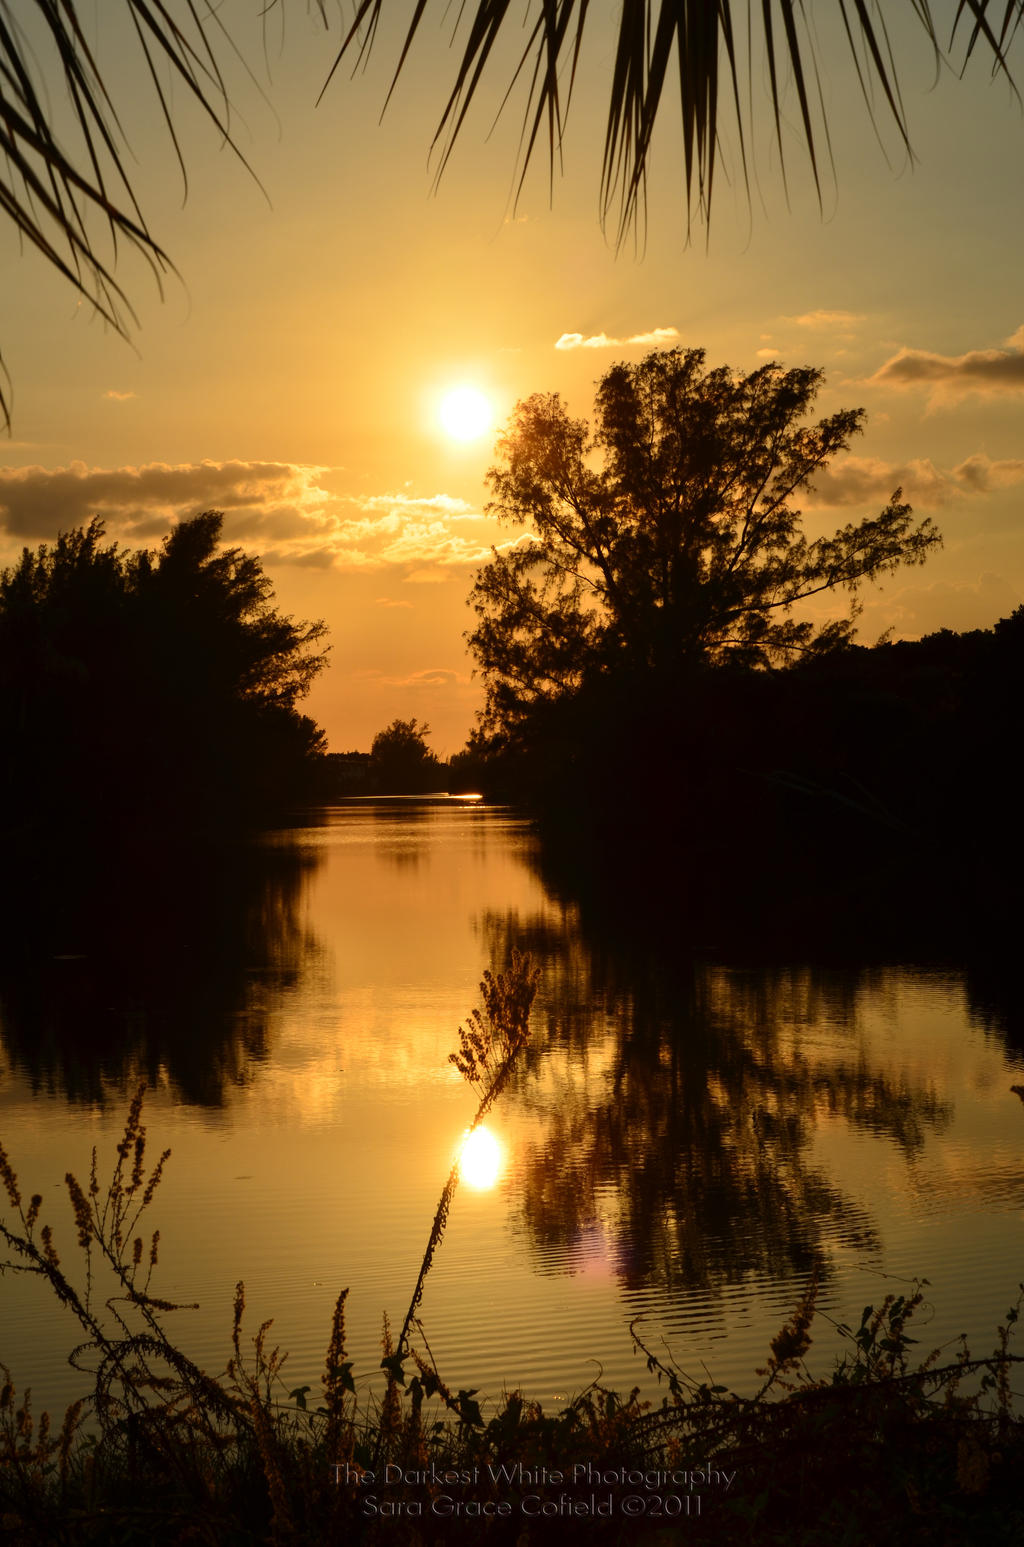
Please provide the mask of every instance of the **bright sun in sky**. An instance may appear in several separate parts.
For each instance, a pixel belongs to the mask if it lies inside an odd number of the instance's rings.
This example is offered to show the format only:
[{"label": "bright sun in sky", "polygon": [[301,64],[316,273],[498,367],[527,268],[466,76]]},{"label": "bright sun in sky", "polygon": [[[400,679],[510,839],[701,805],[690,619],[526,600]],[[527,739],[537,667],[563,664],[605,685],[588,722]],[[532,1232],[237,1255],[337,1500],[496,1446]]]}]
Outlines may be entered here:
[{"label": "bright sun in sky", "polygon": [[442,398],[440,406],[440,420],[446,434],[456,440],[466,442],[479,438],[490,429],[494,416],[492,403],[485,393],[471,385],[464,384],[449,389]]}]

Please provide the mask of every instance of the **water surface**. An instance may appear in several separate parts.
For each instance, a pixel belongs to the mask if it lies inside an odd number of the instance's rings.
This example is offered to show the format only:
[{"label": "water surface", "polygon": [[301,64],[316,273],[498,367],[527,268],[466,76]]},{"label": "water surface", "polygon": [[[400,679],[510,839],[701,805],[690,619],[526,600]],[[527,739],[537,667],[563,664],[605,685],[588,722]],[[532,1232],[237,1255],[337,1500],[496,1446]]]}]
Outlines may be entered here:
[{"label": "water surface", "polygon": [[[75,1256],[63,1172],[85,1175],[94,1143],[109,1167],[132,1086],[145,1077],[150,1145],[173,1153],[151,1213],[162,1234],[157,1294],[200,1304],[175,1315],[182,1344],[212,1371],[226,1363],[235,1281],[245,1280],[251,1330],[271,1315],[295,1385],[317,1385],[337,1290],[348,1285],[349,1352],[368,1379],[378,1363],[382,1313],[401,1324],[442,1184],[476,1103],[448,1060],[485,970],[525,946],[543,970],[530,1049],[488,1123],[498,1147],[497,1175],[464,1180],[422,1304],[423,1330],[447,1383],[495,1393],[514,1385],[551,1402],[599,1378],[618,1388],[656,1388],[629,1330],[693,1375],[751,1389],[772,1337],[819,1263],[825,1318],[858,1320],[863,1305],[927,1276],[929,1308],[918,1335],[929,1347],[968,1332],[977,1352],[989,1351],[1020,1274],[1023,1240],[1021,1059],[961,965],[754,960],[739,949],[694,953],[662,927],[647,940],[639,902],[629,934],[595,932],[572,898],[544,886],[537,841],[523,817],[473,802],[354,802],[174,876],[157,869],[139,894],[55,910],[4,973],[0,1133],[26,1193],[42,1191],[65,1263]],[[64,1361],[76,1333],[35,1282],[6,1274],[3,1359],[37,1402],[59,1403],[79,1390]],[[838,1338],[822,1318],[815,1353],[825,1368]]]}]

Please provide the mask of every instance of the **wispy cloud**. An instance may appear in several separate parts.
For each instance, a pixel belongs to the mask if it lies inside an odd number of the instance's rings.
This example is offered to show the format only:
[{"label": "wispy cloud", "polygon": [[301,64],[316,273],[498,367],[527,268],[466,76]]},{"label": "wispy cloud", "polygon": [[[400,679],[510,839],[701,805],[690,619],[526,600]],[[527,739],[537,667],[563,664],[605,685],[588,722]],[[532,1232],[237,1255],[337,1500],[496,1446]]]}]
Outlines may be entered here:
[{"label": "wispy cloud", "polygon": [[904,347],[882,365],[869,380],[872,384],[908,388],[920,387],[930,389],[933,400],[956,399],[971,394],[999,395],[1024,391],[1024,326],[1020,326],[1005,342],[1005,347],[969,351],[961,356],[945,356],[937,353]]},{"label": "wispy cloud", "polygon": [[364,497],[359,501],[361,509],[368,511],[377,510],[386,510],[390,513],[424,512],[441,514],[454,519],[468,516],[474,519],[477,514],[472,505],[461,499],[444,494],[421,497],[413,497],[403,494],[382,494]]},{"label": "wispy cloud", "polygon": [[817,309],[797,316],[785,317],[786,321],[802,328],[819,331],[831,329],[851,330],[866,320],[864,315],[844,310]]},{"label": "wispy cloud", "polygon": [[124,402],[136,398],[137,394],[133,391],[121,391],[114,389],[109,389],[103,393],[104,399],[111,400],[117,402]]},{"label": "wispy cloud", "polygon": [[391,676],[383,674],[376,674],[377,680],[385,685],[416,689],[448,689],[468,684],[471,680],[471,673],[460,673],[450,669],[434,668],[420,670],[401,676]]},{"label": "wispy cloud", "polygon": [[466,501],[442,492],[430,495],[384,492],[357,496],[336,490],[337,470],[318,466],[234,461],[225,463],[157,464],[112,469],[90,468],[81,462],[55,470],[34,466],[0,469],[0,526],[13,540],[46,541],[97,516],[104,521],[109,537],[130,546],[151,545],[177,522],[208,508],[225,513],[224,540],[257,551],[267,563],[354,570],[396,569],[403,580],[440,578],[454,570],[476,567],[488,557],[492,525]]},{"label": "wispy cloud", "polygon": [[679,338],[679,330],[674,327],[663,327],[621,338],[609,336],[603,332],[588,336],[578,333],[563,333],[555,343],[554,348],[561,351],[569,351],[579,349],[602,349],[634,345],[655,347],[669,345]]}]

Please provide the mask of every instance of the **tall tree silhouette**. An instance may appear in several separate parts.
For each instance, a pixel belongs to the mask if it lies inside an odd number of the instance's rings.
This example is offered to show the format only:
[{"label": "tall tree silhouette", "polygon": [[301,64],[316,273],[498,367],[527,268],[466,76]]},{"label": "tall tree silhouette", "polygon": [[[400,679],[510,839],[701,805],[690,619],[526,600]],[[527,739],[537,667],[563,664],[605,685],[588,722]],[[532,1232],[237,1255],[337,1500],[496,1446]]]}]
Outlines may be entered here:
[{"label": "tall tree silhouette", "polygon": [[158,552],[124,552],[105,542],[100,520],[22,555],[20,562],[0,576],[0,705],[8,740],[3,769],[6,817],[34,829],[39,821],[88,826],[127,813],[163,824],[190,821],[203,809],[254,811],[294,794],[323,744],[323,733],[296,705],[326,661],[324,623],[298,623],[275,610],[271,586],[258,560],[235,549],[219,550],[222,516],[210,511],[178,525]]},{"label": "tall tree silhouette", "polygon": [[413,793],[437,790],[444,786],[446,771],[426,742],[431,727],[414,719],[408,720],[396,719],[374,737],[371,749],[372,761],[372,776],[377,787],[382,793]]},{"label": "tall tree silhouette", "polygon": [[486,724],[506,732],[538,707],[566,697],[602,673],[615,670],[675,680],[698,666],[735,662],[747,667],[768,666],[847,641],[857,609],[820,627],[792,613],[797,604],[821,593],[854,592],[861,583],[923,558],[940,539],[929,520],[915,524],[898,488],[881,513],[811,542],[805,537],[797,498],[861,428],[862,410],[845,410],[811,424],[805,421],[823,378],[820,370],[766,365],[746,377],[724,368],[706,370],[703,350],[654,352],[636,366],[617,364],[598,383],[595,426],[569,417],[557,395],[536,395],[518,405],[489,477],[498,519],[528,528],[524,540],[495,554],[478,574],[470,597],[479,622],[469,638],[487,690]]}]

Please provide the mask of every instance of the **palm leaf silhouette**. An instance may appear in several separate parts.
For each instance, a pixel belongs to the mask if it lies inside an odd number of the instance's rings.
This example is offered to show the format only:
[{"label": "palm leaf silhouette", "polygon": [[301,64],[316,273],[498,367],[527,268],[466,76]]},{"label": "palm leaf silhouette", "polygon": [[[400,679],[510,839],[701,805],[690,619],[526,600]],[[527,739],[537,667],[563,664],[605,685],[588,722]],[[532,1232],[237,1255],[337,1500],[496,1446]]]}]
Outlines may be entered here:
[{"label": "palm leaf silhouette", "polygon": [[[89,45],[79,0],[0,0],[0,212],[118,332],[127,333],[135,315],[115,273],[120,245],[142,253],[158,277],[171,265],[148,228],[126,167],[129,152],[118,117],[115,81],[104,76]],[[812,31],[802,0],[749,0],[742,17],[731,0],[622,0],[612,66],[602,168],[604,218],[615,220],[619,240],[645,217],[648,162],[653,130],[672,71],[677,72],[683,137],[683,184],[689,217],[710,220],[722,104],[737,126],[741,171],[747,189],[754,48],[740,49],[736,35],[752,38],[757,17],[778,152],[783,153],[783,102],[792,85],[813,183],[820,196],[822,163],[830,154]],[[220,137],[244,160],[230,133],[230,106],[222,65],[239,49],[212,0],[117,0],[136,35],[157,111],[166,125],[187,183],[187,167],[162,79],[167,72],[198,103]],[[530,0],[518,63],[498,95],[499,111],[518,79],[528,80],[517,184],[545,140],[552,174],[557,166],[591,0]],[[1024,14],[1024,0],[959,0],[946,41],[941,38],[928,0],[906,0],[938,65],[962,70],[976,50],[987,52],[993,70],[1011,80],[1008,51]],[[434,138],[440,176],[477,97],[496,43],[520,23],[521,8],[506,0],[476,0],[464,7],[462,54]],[[909,131],[881,4],[868,0],[835,0],[871,119],[876,102],[909,147]],[[387,0],[355,0],[353,17],[327,79],[347,56],[363,57],[374,45]],[[416,0],[400,50],[391,89],[408,64],[429,0]],[[51,106],[61,84],[70,110],[70,137],[58,134]],[[0,422],[9,423],[9,396],[0,360]],[[255,21],[269,8],[254,0]],[[323,0],[313,0],[326,22]]]},{"label": "palm leaf silhouette", "polygon": [[[113,273],[121,244],[143,254],[158,279],[172,265],[148,229],[126,166],[129,152],[119,121],[113,84],[104,79],[86,35],[76,0],[34,0],[28,7],[0,0],[0,212],[12,221],[23,242],[36,249],[115,330],[125,336],[135,319],[129,299]],[[218,54],[235,48],[211,7],[200,8],[193,0],[177,0],[173,10],[162,0],[120,0],[135,31],[156,104],[172,140],[187,188],[187,169],[160,73],[161,64],[197,100],[221,137],[244,162],[229,130],[229,105]],[[53,103],[62,84],[69,109],[70,138],[57,132]],[[0,359],[0,421],[9,426],[9,384]],[[109,234],[109,253],[97,230],[97,216]]]},{"label": "palm leaf silhouette", "polygon": [[[820,94],[814,37],[802,0],[751,0],[742,8],[728,0],[622,0],[610,85],[602,171],[602,198],[606,220],[616,205],[619,241],[642,215],[652,133],[675,59],[683,136],[684,186],[688,212],[706,223],[710,216],[721,102],[724,97],[737,127],[742,171],[749,188],[747,163],[752,75],[754,71],[753,16],[758,13],[776,140],[784,168],[783,103],[789,81],[795,90],[812,179],[820,197],[822,149],[829,156],[827,119]],[[528,7],[527,39],[502,105],[519,75],[528,74],[531,82],[524,116],[518,187],[545,128],[551,167],[557,165],[586,22],[592,11],[588,0],[540,0]],[[1024,13],[1024,0],[958,0],[947,43],[942,41],[928,0],[907,0],[937,66],[950,65],[960,74],[979,44],[989,53],[993,69],[1012,82],[1007,54]],[[874,122],[876,94],[909,150],[909,131],[882,6],[863,0],[834,0],[869,115]],[[441,172],[451,154],[498,38],[519,20],[509,0],[475,0],[451,91],[434,137]],[[374,42],[387,0],[357,0],[354,19],[337,55],[331,75],[350,50],[364,56]],[[427,7],[427,0],[418,0],[397,63],[391,91],[409,59],[412,44]],[[737,42],[738,30],[748,37],[746,64]]]}]

